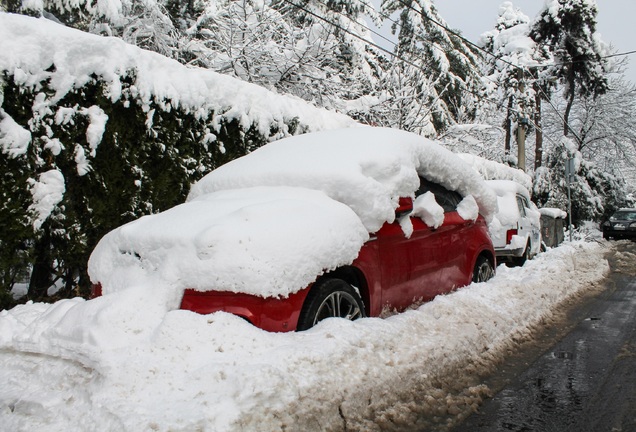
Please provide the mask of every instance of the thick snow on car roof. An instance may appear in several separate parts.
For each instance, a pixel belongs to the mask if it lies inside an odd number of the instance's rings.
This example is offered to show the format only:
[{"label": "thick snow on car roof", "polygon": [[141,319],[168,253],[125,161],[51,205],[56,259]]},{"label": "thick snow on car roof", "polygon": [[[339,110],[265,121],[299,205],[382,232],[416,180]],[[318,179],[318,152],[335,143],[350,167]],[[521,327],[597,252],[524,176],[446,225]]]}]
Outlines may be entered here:
[{"label": "thick snow on car roof", "polygon": [[353,262],[365,241],[387,221],[394,221],[399,196],[412,196],[419,185],[418,174],[475,199],[482,214],[488,218],[496,207],[496,197],[476,172],[449,151],[428,140],[410,133],[387,129],[360,127],[351,129],[308,134],[271,143],[212,172],[194,186],[187,202],[160,214],[143,217],[111,232],[100,241],[89,260],[89,273],[93,281],[102,283],[104,293],[122,291],[134,286],[163,286],[177,298],[184,288],[238,292],[267,297],[287,296],[307,286],[324,272]]},{"label": "thick snow on car roof", "polygon": [[496,193],[498,202],[498,211],[489,225],[491,231],[491,235],[495,236],[494,232],[496,231],[499,224],[504,227],[515,225],[518,221],[520,217],[519,209],[517,204],[516,197],[518,195],[525,197],[531,207],[526,213],[538,223],[540,216],[539,212],[531,201],[529,191],[522,185],[515,181],[509,180],[487,180],[486,183]]},{"label": "thick snow on car roof", "polygon": [[493,189],[498,196],[513,196],[513,197],[517,194],[524,196],[530,202],[530,194],[528,189],[521,184],[515,181],[509,180],[487,180],[486,183],[489,187]]},{"label": "thick snow on car roof", "polygon": [[486,180],[512,180],[522,185],[528,190],[532,189],[532,177],[520,169],[509,166],[502,163],[489,160],[475,155],[465,153],[461,153],[457,155],[479,173]]},{"label": "thick snow on car roof", "polygon": [[210,173],[192,187],[189,199],[214,191],[250,187],[260,185],[278,186],[282,185],[303,187],[322,191],[335,200],[345,203],[355,211],[370,232],[377,231],[385,221],[392,221],[399,197],[412,196],[419,185],[418,173],[427,179],[438,183],[465,196],[472,195],[478,204],[480,213],[488,220],[496,210],[496,198],[479,175],[453,153],[430,140],[412,133],[389,128],[357,127],[352,128],[317,132],[283,139],[269,144],[244,157],[234,160]]}]

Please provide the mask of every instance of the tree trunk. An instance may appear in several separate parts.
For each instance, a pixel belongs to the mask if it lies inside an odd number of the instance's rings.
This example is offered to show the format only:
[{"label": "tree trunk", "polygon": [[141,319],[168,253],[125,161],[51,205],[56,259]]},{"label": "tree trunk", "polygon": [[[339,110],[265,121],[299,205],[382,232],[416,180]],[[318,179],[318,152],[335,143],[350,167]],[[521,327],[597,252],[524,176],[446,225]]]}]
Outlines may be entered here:
[{"label": "tree trunk", "polygon": [[504,153],[507,157],[511,151],[511,147],[512,131],[511,133],[512,125],[512,118],[511,120],[513,101],[513,97],[510,95],[508,103],[506,119],[505,124],[505,131],[506,133],[504,147]]},{"label": "tree trunk", "polygon": [[51,285],[52,281],[52,266],[53,258],[51,252],[51,239],[48,227],[43,227],[44,232],[42,236],[34,242],[34,261],[27,294],[28,300],[40,301],[46,297],[48,289]]},{"label": "tree trunk", "polygon": [[567,102],[566,109],[564,115],[564,136],[568,136],[570,131],[569,120],[571,109],[573,105],[575,94],[575,85],[573,79],[568,84],[569,88],[567,96]]},{"label": "tree trunk", "polygon": [[543,149],[543,145],[542,118],[542,105],[541,107],[542,99],[540,91],[537,87],[535,90],[535,113],[534,117],[535,127],[535,159],[534,168],[535,170],[541,166],[542,166]]}]

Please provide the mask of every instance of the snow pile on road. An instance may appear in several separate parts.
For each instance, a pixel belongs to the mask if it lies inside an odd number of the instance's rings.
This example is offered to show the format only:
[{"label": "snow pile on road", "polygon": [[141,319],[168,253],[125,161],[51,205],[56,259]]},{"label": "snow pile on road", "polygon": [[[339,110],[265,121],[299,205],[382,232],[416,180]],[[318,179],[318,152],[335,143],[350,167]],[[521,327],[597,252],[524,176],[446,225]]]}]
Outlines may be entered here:
[{"label": "snow pile on road", "polygon": [[307,332],[278,334],[264,332],[231,315],[219,313],[204,316],[181,310],[165,312],[151,294],[133,290],[90,300],[63,300],[55,304],[27,304],[0,313],[0,426],[2,430],[90,431],[293,430],[344,430],[381,430],[441,428],[475,409],[488,389],[478,383],[477,375],[492,369],[501,356],[550,320],[559,305],[590,290],[609,271],[604,255],[610,244],[574,242],[549,250],[519,268],[499,267],[497,277],[486,283],[474,284],[409,311],[386,318],[367,318],[353,322],[337,319],[326,320]]}]

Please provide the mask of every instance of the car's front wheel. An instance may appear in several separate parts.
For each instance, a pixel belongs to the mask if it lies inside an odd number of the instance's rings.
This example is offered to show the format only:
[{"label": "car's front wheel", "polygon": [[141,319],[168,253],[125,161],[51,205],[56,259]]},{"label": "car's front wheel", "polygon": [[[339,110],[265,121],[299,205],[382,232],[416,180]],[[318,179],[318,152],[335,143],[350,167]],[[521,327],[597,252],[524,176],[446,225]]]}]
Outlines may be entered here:
[{"label": "car's front wheel", "polygon": [[358,293],[352,286],[343,280],[339,279],[327,279],[314,285],[306,299],[301,312],[297,328],[298,331],[306,330],[312,327],[322,320],[327,318],[336,317],[354,320],[366,316],[363,302]]},{"label": "car's front wheel", "polygon": [[474,270],[473,275],[473,282],[484,282],[492,278],[495,274],[494,268],[490,261],[483,255],[478,257]]}]

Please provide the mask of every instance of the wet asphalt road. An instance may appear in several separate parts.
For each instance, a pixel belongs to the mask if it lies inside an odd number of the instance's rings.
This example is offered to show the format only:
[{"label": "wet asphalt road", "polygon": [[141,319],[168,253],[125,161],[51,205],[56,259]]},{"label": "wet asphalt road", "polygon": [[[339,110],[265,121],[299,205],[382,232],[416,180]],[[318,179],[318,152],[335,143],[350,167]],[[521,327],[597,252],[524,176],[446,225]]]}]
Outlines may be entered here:
[{"label": "wet asphalt road", "polygon": [[[596,297],[585,302],[569,314],[566,335],[555,330],[542,336],[544,340],[559,340],[553,345],[542,348],[535,361],[524,363],[532,353],[511,360],[501,367],[501,376],[492,378],[491,387],[506,384],[493,398],[486,401],[477,411],[451,432],[528,432],[636,432],[636,262],[618,262],[614,256],[608,258],[613,271],[607,282],[607,288]],[[636,247],[632,243],[619,246],[621,252],[636,253]]]}]

